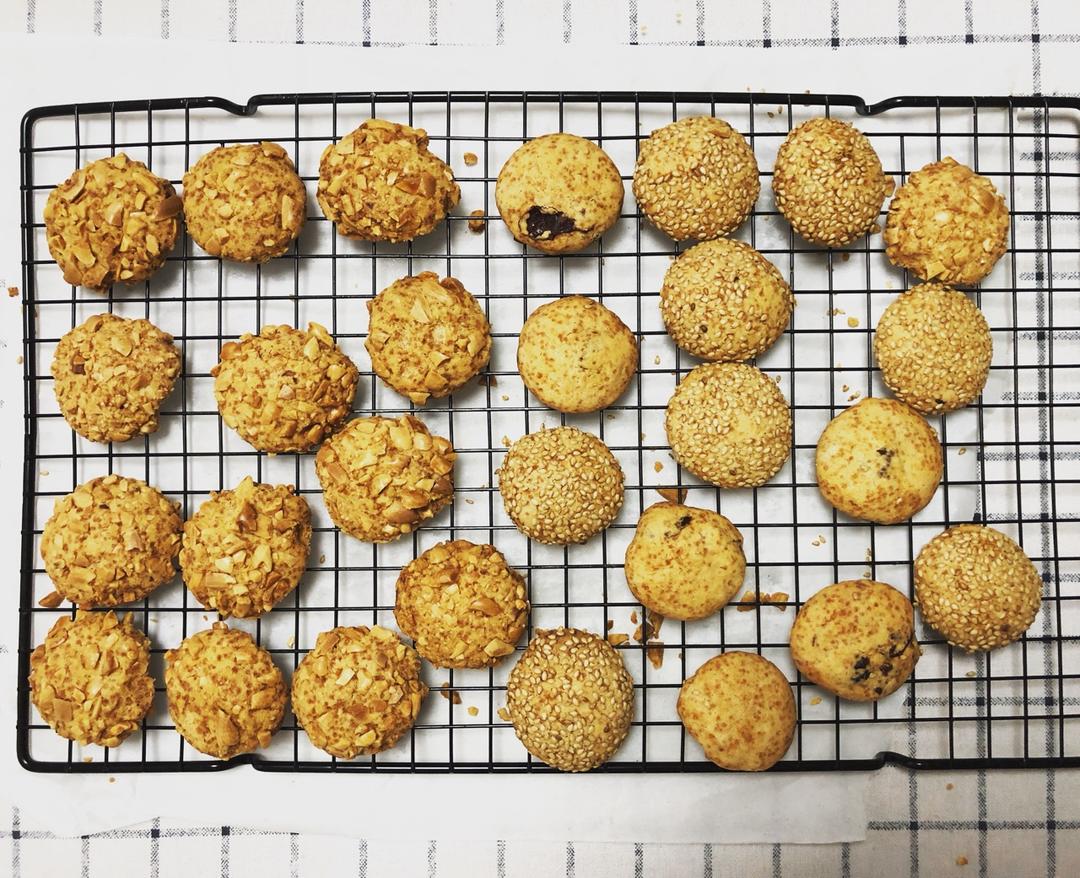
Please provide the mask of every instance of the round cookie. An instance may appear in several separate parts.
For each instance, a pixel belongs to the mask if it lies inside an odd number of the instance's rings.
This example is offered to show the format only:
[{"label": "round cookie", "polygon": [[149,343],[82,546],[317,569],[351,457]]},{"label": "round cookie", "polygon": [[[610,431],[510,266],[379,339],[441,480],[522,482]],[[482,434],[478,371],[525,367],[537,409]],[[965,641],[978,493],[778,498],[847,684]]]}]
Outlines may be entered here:
[{"label": "round cookie", "polygon": [[1019,545],[1004,533],[989,527],[971,524],[952,527],[935,537],[922,548],[913,564],[916,602],[925,621],[946,637],[949,643],[969,651],[996,649],[1019,639],[1032,624],[1041,606],[1042,580],[1038,570]]},{"label": "round cookie", "polygon": [[791,629],[790,644],[792,657],[798,670],[812,682],[845,699],[856,701],[874,701],[892,694],[910,677],[921,654],[915,635],[913,606],[908,598],[892,586],[872,580],[858,579],[832,584],[813,595],[800,610]]},{"label": "round cookie", "polygon": [[246,476],[235,489],[212,493],[185,525],[179,560],[184,582],[198,601],[206,608],[216,610],[222,618],[258,616],[272,608],[295,588],[304,571],[312,534],[308,504],[302,497],[295,494],[292,486],[257,484]]},{"label": "round cookie", "polygon": [[420,523],[434,517],[453,498],[453,468],[456,455],[447,439],[431,434],[425,424],[411,415],[404,415],[396,420],[377,416],[353,420],[319,449],[315,463],[327,510],[337,527],[359,539],[378,543],[391,541],[414,530]]},{"label": "round cookie", "polygon": [[520,331],[517,352],[518,369],[527,388],[545,405],[559,411],[573,413],[592,412],[609,406],[623,393],[636,371],[638,359],[638,345],[633,333],[614,313],[595,300],[582,296],[572,295],[544,304],[531,313]]},{"label": "round cookie", "polygon": [[716,512],[669,502],[653,504],[642,513],[633,538],[625,553],[625,575],[631,591],[645,607],[668,618],[687,620],[704,618],[719,610],[733,598],[743,583],[745,572],[745,559],[742,534],[728,519]]},{"label": "round cookie", "polygon": [[762,771],[772,767],[787,751],[793,739],[796,719],[795,703],[791,687],[783,673],[772,663],[759,655],[743,652],[729,652],[713,657],[682,684],[677,703],[678,714],[687,732],[703,747],[706,757],[720,767],[731,770]]},{"label": "round cookie", "polygon": [[612,757],[627,735],[634,713],[633,682],[618,652],[605,640],[587,631],[561,627],[556,629],[537,631],[509,676],[506,693],[508,713],[518,738],[533,756],[561,771],[580,772],[598,767]]},{"label": "round cookie", "polygon": [[899,399],[921,413],[928,414],[950,412],[970,404],[981,394],[987,381],[993,348],[989,325],[978,307],[961,292],[936,284],[924,284],[916,287],[901,295],[886,308],[877,325],[874,337],[874,354],[884,382]]},{"label": "round cookie", "polygon": [[64,418],[77,433],[94,442],[121,442],[138,435],[147,435],[158,430],[158,408],[172,390],[181,366],[181,356],[171,336],[144,319],[129,319],[106,313],[92,316],[65,334],[58,343],[51,366],[56,397]]},{"label": "round cookie", "polygon": [[756,367],[744,364],[712,363],[696,367],[678,385],[667,407],[665,425],[669,444],[678,463],[707,482],[725,488],[755,487],[765,484],[782,468],[789,455],[792,438],[792,418],[787,402],[777,385]]},{"label": "round cookie", "polygon": [[924,281],[968,285],[976,283],[988,274],[1006,249],[1009,215],[1004,199],[990,180],[947,156],[911,174],[907,182],[901,186],[890,204],[884,236],[887,256],[894,265],[908,270]]},{"label": "round cookie", "polygon": [[937,435],[924,418],[902,402],[868,396],[838,415],[827,425],[818,441],[816,453],[816,472],[819,488],[825,500],[840,511],[852,517],[882,524],[894,524],[909,519],[930,503],[943,474],[943,454]]},{"label": "round cookie", "polygon": [[187,637],[178,647],[165,653],[165,679],[169,711],[178,733],[196,750],[223,760],[267,746],[284,717],[286,690],[282,675],[267,652],[244,631],[229,628],[224,622],[217,622],[211,628]]},{"label": "round cookie", "polygon": [[299,237],[306,218],[306,190],[286,150],[277,143],[265,142],[218,147],[203,156],[188,170],[183,179],[183,203],[186,227],[193,240],[210,255],[241,262],[265,262],[286,252],[290,244]]},{"label": "round cookie", "polygon": [[57,734],[83,745],[117,746],[138,727],[150,708],[154,692],[153,678],[148,674],[150,643],[146,636],[133,625],[130,612],[120,621],[114,612],[92,613],[79,610],[74,618],[58,618],[43,642],[31,652],[29,683],[31,700],[43,718]]},{"label": "round cookie", "polygon": [[741,134],[724,121],[713,117],[697,116],[682,119],[656,130],[641,143],[633,179],[633,193],[642,211],[659,229],[677,241],[690,239],[705,240],[726,235],[738,228],[750,213],[760,190],[757,164],[751,147]]},{"label": "round cookie", "polygon": [[338,758],[352,759],[361,754],[370,755],[390,748],[413,726],[429,688],[420,680],[420,661],[417,653],[385,627],[337,627],[318,635],[315,648],[306,655],[294,673],[292,687],[292,706],[299,724],[307,733],[313,745]]},{"label": "round cookie", "polygon": [[431,398],[441,398],[461,388],[487,364],[491,350],[490,326],[478,302],[455,278],[447,277],[440,280],[434,272],[424,272],[416,276],[397,280],[366,303],[370,316],[368,337],[365,343],[375,373],[396,391],[417,404],[424,404]]},{"label": "round cookie", "polygon": [[528,141],[514,151],[500,170],[495,186],[495,199],[500,215],[517,241],[548,253],[567,253],[581,251],[608,230],[618,218],[623,201],[624,189],[619,171],[608,155],[597,144],[569,133],[552,133]]},{"label": "round cookie", "polygon": [[573,427],[565,426],[524,435],[511,445],[497,474],[499,488],[507,514],[525,535],[542,543],[561,545],[584,542],[610,525],[624,502],[624,475],[615,457],[600,439]]},{"label": "round cookie", "polygon": [[402,632],[413,640],[420,655],[436,666],[448,668],[480,668],[492,666],[513,651],[525,628],[529,610],[524,578],[509,566],[502,554],[493,545],[477,545],[464,540],[438,543],[408,564],[400,573],[396,587],[395,618]]},{"label": "round cookie", "polygon": [[852,125],[842,121],[821,117],[805,121],[792,130],[778,150],[772,181],[776,205],[796,233],[811,243],[827,247],[842,247],[874,229],[884,200],[894,189],[895,181],[883,172],[880,160],[867,137]]},{"label": "round cookie", "polygon": [[113,474],[90,480],[58,500],[41,536],[40,549],[46,571],[63,597],[80,607],[114,606],[139,600],[175,576],[174,562],[180,549],[182,522],[178,512],[179,505],[142,481]]},{"label": "round cookie", "polygon": [[312,321],[305,332],[282,324],[265,326],[257,336],[246,332],[237,342],[228,342],[221,347],[220,360],[209,372],[214,378],[214,392],[223,421],[256,449],[272,453],[309,451],[336,429],[348,414],[356,391],[358,372],[352,361],[341,351],[325,328]]},{"label": "round cookie", "polygon": [[50,254],[61,268],[66,282],[104,292],[116,282],[133,283],[146,280],[162,266],[178,235],[181,200],[169,182],[152,174],[144,164],[120,154],[92,162],[76,171],[50,193],[44,209],[45,231]]},{"label": "round cookie", "polygon": [[794,302],[791,290],[776,267],[753,248],[739,240],[720,239],[698,243],[680,255],[667,270],[660,293],[660,309],[667,331],[678,346],[696,356],[713,361],[740,362],[756,356],[771,347],[789,323]]},{"label": "round cookie", "polygon": [[448,165],[428,150],[429,138],[424,130],[373,118],[325,149],[320,160],[317,199],[326,217],[333,222],[342,236],[372,241],[405,242],[430,233],[459,202],[460,190]]}]

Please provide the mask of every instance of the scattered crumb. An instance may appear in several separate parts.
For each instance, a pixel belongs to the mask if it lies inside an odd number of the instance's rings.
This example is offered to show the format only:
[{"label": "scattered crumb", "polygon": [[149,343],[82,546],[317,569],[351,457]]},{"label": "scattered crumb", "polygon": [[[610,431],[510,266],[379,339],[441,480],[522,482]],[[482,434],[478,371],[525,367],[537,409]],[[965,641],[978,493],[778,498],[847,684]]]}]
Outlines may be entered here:
[{"label": "scattered crumb", "polygon": [[497,386],[497,381],[496,376],[489,374],[483,374],[479,376],[478,383],[481,386],[486,386],[490,387]]},{"label": "scattered crumb", "polygon": [[977,676],[977,672],[974,670],[968,670],[970,671],[966,672],[965,676],[969,678],[973,678]]},{"label": "scattered crumb", "polygon": [[475,501],[471,498],[465,498],[465,500],[466,504],[470,505],[474,505]]},{"label": "scattered crumb", "polygon": [[862,578],[867,579],[871,578],[872,574],[872,572],[868,569],[867,569],[862,572]]},{"label": "scattered crumb", "polygon": [[609,420],[614,420],[616,416],[615,413],[609,412],[605,417]]},{"label": "scattered crumb", "polygon": [[286,642],[287,647],[291,648],[295,646],[295,636],[290,635]]},{"label": "scattered crumb", "polygon": [[501,719],[505,722],[510,723],[511,719],[510,715],[505,706],[503,706],[498,708],[496,712],[500,719]]},{"label": "scattered crumb", "polygon": [[449,681],[441,683],[439,693],[440,695],[451,702],[452,704],[457,705],[461,703],[461,698],[459,693],[455,690],[451,690]]},{"label": "scattered crumb", "polygon": [[463,155],[463,160],[466,166],[475,166],[478,162],[478,157],[475,153],[471,152],[465,152]]},{"label": "scattered crumb", "polygon": [[661,357],[657,354],[654,358],[654,364],[656,365],[660,365],[661,363]]},{"label": "scattered crumb", "polygon": [[842,315],[846,313],[843,309],[836,307],[829,312],[830,316],[837,316]]},{"label": "scattered crumb", "polygon": [[15,286],[10,286],[7,290],[9,297],[14,298],[18,297],[19,293],[19,289]]},{"label": "scattered crumb", "polygon": [[657,638],[659,634],[664,621],[665,617],[659,613],[652,610],[646,610],[646,640],[652,640]]},{"label": "scattered crumb", "polygon": [[849,316],[847,319],[847,325],[851,328],[855,328],[859,326],[859,319],[854,316]]},{"label": "scattered crumb", "polygon": [[788,593],[782,592],[777,592],[773,593],[766,593],[761,596],[761,604],[767,604],[776,605],[781,612],[786,612],[786,603],[789,599]]},{"label": "scattered crumb", "polygon": [[870,562],[873,560],[873,552],[871,547],[867,547],[865,551],[864,558],[865,561]]},{"label": "scattered crumb", "polygon": [[960,447],[957,452],[958,456],[966,454],[967,449],[965,448],[967,447]]},{"label": "scattered crumb", "polygon": [[112,784],[116,782],[116,778],[113,776],[109,776],[108,779],[108,784]]},{"label": "scattered crumb", "polygon": [[92,756],[83,756],[81,760],[85,763],[90,763],[94,760]]},{"label": "scattered crumb", "polygon": [[816,706],[822,702],[821,696],[813,696],[809,701],[810,706]]},{"label": "scattered crumb", "polygon": [[655,669],[661,669],[664,658],[664,646],[662,642],[649,643],[645,648],[646,654],[650,662]]},{"label": "scattered crumb", "polygon": [[629,640],[629,636],[624,633],[609,633],[607,636],[607,640],[610,645],[614,647],[617,647],[625,643]]},{"label": "scattered crumb", "polygon": [[16,363],[20,365],[24,363],[24,359],[23,355],[18,355],[16,358]]},{"label": "scattered crumb", "polygon": [[751,591],[747,591],[740,599],[736,609],[740,612],[747,612],[753,610],[756,599],[755,593]]},{"label": "scattered crumb", "polygon": [[606,625],[606,630],[609,631],[611,630],[614,624],[614,620],[610,619],[608,619]]},{"label": "scattered crumb", "polygon": [[324,564],[326,561],[326,557],[325,553],[321,553],[323,554],[320,554],[319,559],[318,558],[320,564]]},{"label": "scattered crumb", "polygon": [[821,543],[819,539],[815,538],[816,539],[811,540],[811,545],[815,547],[817,547],[821,545]]},{"label": "scattered crumb", "polygon": [[504,447],[510,447],[512,441],[508,437],[504,435],[501,440]]},{"label": "scattered crumb", "polygon": [[827,541],[825,536],[821,534],[820,533],[817,537],[821,544],[825,544]]},{"label": "scattered crumb", "polygon": [[44,469],[40,470],[39,471],[39,475],[43,477],[45,477],[49,476],[49,471]]},{"label": "scattered crumb", "polygon": [[668,487],[666,488],[659,488],[655,490],[666,500],[673,503],[681,503],[685,500],[687,493],[687,489],[681,488]]},{"label": "scattered crumb", "polygon": [[506,394],[502,394],[500,398],[501,398],[502,401],[509,401],[510,397]]},{"label": "scattered crumb", "polygon": [[962,855],[957,857],[956,861],[956,865],[961,866],[966,866],[969,861],[965,856]]},{"label": "scattered crumb", "polygon": [[850,392],[850,388],[847,383],[843,384],[841,388],[841,392],[846,393]]},{"label": "scattered crumb", "polygon": [[202,616],[202,620],[204,621],[208,621],[208,615],[204,614]]},{"label": "scattered crumb", "polygon": [[635,609],[630,614],[630,621],[633,625],[638,623],[638,615]]},{"label": "scattered crumb", "polygon": [[840,257],[843,262],[847,262],[851,259],[851,254],[847,252],[843,252]]},{"label": "scattered crumb", "polygon": [[857,399],[861,396],[861,391],[856,390],[847,397],[849,402],[853,401]]},{"label": "scattered crumb", "polygon": [[474,717],[478,715],[479,711],[478,707],[472,706],[467,706],[467,712],[469,715]]},{"label": "scattered crumb", "polygon": [[767,111],[767,117],[771,119],[772,118],[774,118],[776,114],[772,111]]},{"label": "scattered crumb", "polygon": [[481,209],[477,209],[470,212],[470,218],[467,224],[470,231],[474,233],[481,233],[485,230],[486,222],[484,218],[485,212]]},{"label": "scattered crumb", "polygon": [[945,786],[946,791],[950,791],[954,789],[954,784],[948,782]]},{"label": "scattered crumb", "polygon": [[655,472],[660,473],[663,469],[663,464],[659,461],[655,461],[653,467]]}]

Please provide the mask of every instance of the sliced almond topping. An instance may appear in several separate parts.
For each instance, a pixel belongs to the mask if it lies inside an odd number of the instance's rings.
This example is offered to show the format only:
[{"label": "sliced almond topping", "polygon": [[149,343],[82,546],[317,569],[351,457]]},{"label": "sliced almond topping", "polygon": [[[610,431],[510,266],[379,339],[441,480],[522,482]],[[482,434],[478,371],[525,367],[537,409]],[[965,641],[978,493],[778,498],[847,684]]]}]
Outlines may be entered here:
[{"label": "sliced almond topping", "polygon": [[488,617],[498,615],[501,609],[497,603],[487,596],[483,596],[474,600],[470,605],[470,609],[478,610]]},{"label": "sliced almond topping", "polygon": [[118,199],[110,203],[105,209],[103,213],[106,222],[116,227],[121,227],[123,224],[123,213],[124,207],[121,201]]},{"label": "sliced almond topping", "polygon": [[354,141],[351,135],[347,135],[337,142],[334,147],[334,151],[340,155],[350,155],[354,153]]},{"label": "sliced almond topping", "polygon": [[84,189],[85,185],[85,173],[83,169],[79,169],[73,174],[68,183],[59,190],[60,196],[67,202],[73,202],[77,199]]}]

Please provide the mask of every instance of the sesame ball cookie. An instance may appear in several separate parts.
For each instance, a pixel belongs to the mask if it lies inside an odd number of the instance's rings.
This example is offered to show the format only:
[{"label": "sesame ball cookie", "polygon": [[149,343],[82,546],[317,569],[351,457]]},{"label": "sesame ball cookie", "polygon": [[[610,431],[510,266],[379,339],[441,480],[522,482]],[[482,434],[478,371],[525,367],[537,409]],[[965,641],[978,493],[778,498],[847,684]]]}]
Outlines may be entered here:
[{"label": "sesame ball cookie", "polygon": [[623,182],[616,166],[600,147],[588,140],[569,133],[553,133],[530,140],[514,151],[500,170],[495,186],[495,199],[500,214],[515,239],[522,243],[548,253],[563,253],[580,251],[606,232],[618,218],[624,194]]},{"label": "sesame ball cookie", "polygon": [[518,369],[527,388],[545,405],[559,411],[571,413],[591,412],[610,406],[625,390],[637,369],[638,347],[634,334],[613,312],[595,300],[582,296],[572,295],[544,304],[531,313],[520,331],[517,352]]},{"label": "sesame ball cookie", "polygon": [[306,216],[306,190],[286,150],[276,143],[265,142],[218,147],[200,158],[185,174],[183,180],[183,205],[187,229],[193,240],[210,255],[241,262],[265,262],[286,252],[290,244],[300,235]]},{"label": "sesame ball cookie", "polygon": [[513,651],[524,630],[529,611],[524,578],[506,564],[505,558],[494,546],[474,544],[463,539],[436,544],[406,566],[397,579],[395,617],[402,632],[413,640],[420,655],[438,667],[455,668],[480,668],[492,666]]},{"label": "sesame ball cookie", "polygon": [[431,398],[441,398],[461,388],[487,364],[491,350],[490,325],[475,298],[453,276],[440,279],[434,272],[424,272],[416,276],[398,279],[367,303],[370,318],[368,338],[365,343],[375,373],[396,391],[417,404],[424,404]]},{"label": "sesame ball cookie", "polygon": [[905,404],[894,400],[867,397],[840,413],[829,423],[819,439],[816,452],[816,471],[819,488],[825,500],[840,511],[852,517],[882,524],[894,524],[909,519],[930,502],[940,482],[943,471],[942,448],[935,432],[925,419]]},{"label": "sesame ball cookie", "polygon": [[425,424],[411,415],[405,415],[395,420],[378,416],[354,419],[319,449],[315,463],[327,510],[337,527],[359,539],[375,543],[388,542],[412,531],[422,522],[432,518],[452,500],[455,453],[446,438],[431,435]]},{"label": "sesame ball cookie", "polygon": [[719,239],[698,244],[679,255],[667,270],[660,292],[660,311],[668,332],[679,347],[696,356],[713,361],[736,362],[752,358],[770,348],[787,326],[791,316],[794,300],[789,287],[776,267],[753,248],[739,240]]},{"label": "sesame ball cookie", "polygon": [[623,503],[623,471],[607,446],[597,437],[573,427],[565,426],[524,435],[511,445],[500,468],[496,472],[505,510],[520,531],[540,543],[562,545],[584,542],[610,525]]},{"label": "sesame ball cookie", "polygon": [[1042,580],[1038,570],[1019,545],[1007,535],[993,528],[971,524],[952,527],[935,537],[919,552],[914,564],[916,602],[926,622],[946,637],[949,643],[969,651],[996,649],[1019,639],[1031,625],[1041,606]]},{"label": "sesame ball cookie", "polygon": [[342,236],[372,241],[405,242],[430,233],[459,202],[460,190],[448,165],[429,151],[427,131],[379,119],[370,119],[325,149],[320,160],[317,199],[326,217],[333,222]]},{"label": "sesame ball cookie", "polygon": [[420,680],[420,661],[416,651],[402,642],[394,632],[379,626],[337,627],[318,635],[315,648],[306,655],[293,675],[292,704],[298,723],[307,733],[313,745],[338,758],[351,759],[361,754],[370,755],[390,748],[413,726],[429,688]]},{"label": "sesame ball cookie", "polygon": [[775,383],[756,367],[742,364],[712,363],[696,367],[680,382],[667,406],[665,424],[669,444],[678,463],[703,480],[723,488],[756,487],[765,484],[782,468],[789,455],[792,437],[792,420],[788,403]]},{"label": "sesame ball cookie", "polygon": [[884,200],[894,189],[895,181],[883,172],[880,160],[867,137],[852,125],[835,119],[815,118],[802,123],[792,130],[778,150],[772,182],[776,205],[796,233],[811,243],[827,247],[842,247],[874,229]]},{"label": "sesame ball cookie", "polygon": [[57,734],[83,745],[117,746],[138,727],[150,708],[154,692],[154,682],[148,671],[151,643],[134,625],[129,612],[121,621],[113,611],[94,613],[79,610],[74,619],[62,617],[57,620],[42,643],[31,652],[29,683],[31,700],[43,718]]},{"label": "sesame ball cookie", "polygon": [[988,274],[1006,249],[1009,215],[1004,198],[989,179],[947,157],[913,173],[898,191],[890,204],[884,236],[887,256],[893,264],[910,271],[923,281],[968,285],[976,283]]},{"label": "sesame ball cookie", "polygon": [[282,324],[265,326],[257,336],[246,332],[238,341],[223,344],[220,354],[220,362],[210,370],[214,379],[214,391],[223,421],[256,449],[272,453],[309,451],[336,429],[348,414],[356,391],[358,372],[352,361],[341,351],[325,328],[312,321],[305,332]]},{"label": "sesame ball cookie", "polygon": [[510,674],[507,686],[507,711],[518,738],[533,756],[561,771],[580,772],[598,767],[612,757],[627,735],[634,713],[633,681],[618,653],[605,639],[586,631],[561,627],[556,629],[537,631]]},{"label": "sesame ball cookie", "polygon": [[58,405],[66,421],[77,433],[94,442],[121,442],[138,435],[147,435],[158,430],[158,411],[162,402],[171,392],[181,367],[181,356],[171,336],[144,319],[129,319],[105,313],[92,316],[65,334],[58,343],[51,366]]},{"label": "sesame ball cookie", "polygon": [[726,235],[738,228],[750,213],[760,191],[758,169],[752,149],[742,135],[723,120],[712,117],[700,116],[681,119],[654,131],[641,144],[633,179],[633,193],[643,212],[653,224],[676,241],[710,239]]},{"label": "sesame ball cookie", "polygon": [[184,582],[198,601],[206,608],[216,610],[223,618],[258,616],[272,608],[295,588],[304,571],[311,539],[310,511],[304,498],[295,494],[292,486],[257,484],[246,476],[233,490],[214,492],[185,524],[179,560]]},{"label": "sesame ball cookie", "polygon": [[46,238],[51,255],[61,267],[66,282],[104,292],[116,282],[133,283],[146,280],[162,266],[178,235],[181,200],[169,182],[152,174],[144,164],[120,153],[112,157],[95,161],[77,170],[49,194],[44,211]]},{"label": "sesame ball cookie", "polygon": [[860,579],[835,583],[814,594],[799,611],[792,628],[790,642],[792,657],[799,671],[814,683],[843,698],[855,701],[875,701],[896,691],[911,675],[921,653],[914,631],[914,610],[907,597],[890,585],[872,580]]},{"label": "sesame ball cookie", "polygon": [[625,575],[631,591],[645,607],[668,618],[687,620],[704,618],[719,610],[733,598],[743,583],[745,572],[745,559],[742,534],[728,519],[716,512],[669,502],[653,504],[642,513],[633,538],[625,553]]},{"label": "sesame ball cookie", "polygon": [[886,308],[877,325],[874,337],[874,354],[884,382],[899,399],[923,414],[950,412],[970,404],[981,394],[988,378],[993,349],[989,325],[979,308],[961,292],[936,284],[924,284],[916,287],[901,295]]},{"label": "sesame ball cookie", "polygon": [[759,655],[745,652],[729,652],[711,658],[683,683],[677,700],[677,711],[686,730],[702,747],[707,758],[720,767],[731,770],[762,771],[772,767],[787,751],[793,739],[796,719],[795,703],[790,684],[782,672],[771,662]]},{"label": "sesame ball cookie", "polygon": [[224,622],[217,622],[211,628],[188,637],[179,646],[165,653],[165,681],[170,715],[179,734],[198,751],[224,760],[268,745],[283,718],[287,694],[282,675],[267,652],[244,631],[229,628]]},{"label": "sesame ball cookie", "polygon": [[41,536],[40,549],[46,571],[63,597],[80,607],[114,606],[139,600],[175,576],[174,562],[180,549],[182,523],[178,511],[179,505],[142,481],[113,474],[90,480],[58,500]]}]

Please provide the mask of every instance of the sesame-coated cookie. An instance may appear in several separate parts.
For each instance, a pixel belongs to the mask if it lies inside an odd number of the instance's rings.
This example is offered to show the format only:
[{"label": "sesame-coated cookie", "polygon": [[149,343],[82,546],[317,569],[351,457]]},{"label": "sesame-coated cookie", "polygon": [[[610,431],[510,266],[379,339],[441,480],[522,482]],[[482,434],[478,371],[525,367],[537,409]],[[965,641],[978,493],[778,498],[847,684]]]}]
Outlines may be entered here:
[{"label": "sesame-coated cookie", "polygon": [[627,735],[634,713],[633,683],[620,655],[607,641],[587,631],[561,628],[537,631],[509,676],[506,693],[508,713],[518,738],[533,756],[562,771],[579,772],[596,768],[612,757]]},{"label": "sesame-coated cookie", "polygon": [[493,546],[474,544],[463,539],[436,544],[406,566],[397,579],[395,617],[402,632],[413,640],[420,655],[438,667],[457,668],[480,668],[492,666],[513,651],[524,630],[529,611],[524,579],[506,563],[505,557]]},{"label": "sesame-coated cookie", "polygon": [[133,283],[146,280],[162,266],[178,235],[181,200],[169,182],[152,174],[144,164],[120,153],[112,157],[95,161],[77,170],[49,194],[44,211],[47,241],[51,255],[61,267],[66,282],[103,292],[116,282]]},{"label": "sesame-coated cookie", "polygon": [[67,422],[77,433],[94,442],[118,442],[155,432],[158,427],[158,409],[171,391],[181,367],[181,357],[171,336],[144,319],[129,319],[105,313],[92,316],[65,334],[58,343],[51,367],[58,404]]},{"label": "sesame-coated cookie", "polygon": [[747,243],[723,238],[697,244],[680,255],[667,270],[660,292],[660,309],[667,331],[678,346],[694,355],[710,361],[740,362],[756,356],[771,347],[789,323],[794,302],[791,290],[776,267]]},{"label": "sesame-coated cookie", "polygon": [[428,688],[419,677],[420,661],[416,651],[401,641],[395,633],[385,627],[337,627],[318,635],[315,648],[306,655],[294,673],[292,685],[292,706],[298,722],[315,746],[338,758],[351,759],[361,754],[370,755],[390,748],[411,728],[418,716]]},{"label": "sesame-coated cookie", "polygon": [[414,530],[422,522],[432,518],[452,500],[455,453],[446,438],[432,435],[424,423],[409,414],[395,420],[378,416],[355,419],[322,446],[316,456],[316,473],[320,481],[327,510],[337,527],[359,539],[378,543],[391,541]]},{"label": "sesame-coated cookie", "polygon": [[90,480],[58,500],[41,536],[40,549],[46,571],[63,597],[80,607],[114,606],[139,600],[175,576],[174,563],[180,548],[182,524],[177,504],[142,481],[113,474]]},{"label": "sesame-coated cookie", "polygon": [[600,147],[588,140],[569,133],[552,133],[526,142],[511,155],[501,169],[496,182],[495,197],[499,212],[511,233],[519,242],[549,253],[564,253],[582,250],[609,229],[618,218],[625,192],[620,173],[610,158]]},{"label": "sesame-coated cookie", "polygon": [[179,560],[184,582],[198,601],[206,608],[215,610],[223,617],[253,617],[268,611],[295,588],[304,571],[311,539],[310,513],[306,500],[294,493],[292,485],[257,484],[246,476],[233,490],[214,492],[185,524]]},{"label": "sesame-coated cookie", "polygon": [[565,426],[524,435],[511,445],[497,474],[499,488],[507,514],[525,535],[542,543],[561,545],[584,542],[610,525],[623,504],[623,472],[613,454],[601,440],[574,427]]},{"label": "sesame-coated cookie", "polygon": [[518,369],[527,388],[544,404],[558,411],[575,413],[596,411],[612,404],[625,390],[637,368],[638,346],[633,333],[612,311],[593,299],[576,295],[564,297],[542,305],[530,314],[519,334],[517,357]]},{"label": "sesame-coated cookie", "polygon": [[874,701],[892,694],[910,677],[921,654],[914,630],[914,610],[908,598],[890,585],[872,580],[860,579],[835,583],[814,594],[799,611],[791,631],[790,642],[792,657],[799,671],[814,683],[843,698],[856,701]]},{"label": "sesame-coated cookie", "polygon": [[43,718],[57,734],[83,745],[93,744],[115,748],[138,727],[151,707],[155,685],[148,672],[150,644],[146,636],[133,625],[130,612],[120,621],[113,611],[98,613],[79,611],[74,619],[62,617],[55,622],[45,639],[31,654],[29,682],[31,700]]},{"label": "sesame-coated cookie", "polygon": [[989,325],[979,308],[962,293],[938,284],[923,284],[902,294],[887,307],[877,325],[874,337],[874,354],[884,382],[900,400],[924,414],[949,412],[970,404],[981,394],[988,378],[993,349]]},{"label": "sesame-coated cookie", "polygon": [[287,694],[282,675],[267,652],[244,631],[229,628],[224,622],[217,622],[211,628],[188,637],[179,646],[165,653],[165,679],[169,710],[177,731],[192,746],[201,752],[224,760],[268,745],[283,718]]},{"label": "sesame-coated cookie", "polygon": [[988,274],[1006,249],[1009,215],[1004,199],[990,180],[947,156],[913,173],[898,191],[890,204],[884,236],[887,256],[893,264],[910,271],[923,281],[967,285],[976,283]]},{"label": "sesame-coated cookie", "polygon": [[826,247],[842,247],[874,229],[884,200],[894,189],[895,181],[883,172],[880,160],[867,137],[853,126],[843,121],[821,117],[803,122],[790,132],[778,151],[772,182],[776,205],[795,231],[807,241]]},{"label": "sesame-coated cookie", "polygon": [[183,177],[183,202],[186,227],[193,240],[211,255],[242,262],[265,262],[284,253],[301,232],[306,216],[306,189],[285,149],[276,143],[265,142],[218,147],[200,158]]},{"label": "sesame-coated cookie", "polygon": [[712,117],[698,116],[681,119],[656,130],[641,143],[633,179],[633,193],[644,214],[662,231],[677,241],[692,239],[706,240],[726,235],[738,228],[750,213],[760,191],[757,164],[751,147],[742,135],[723,120]]},{"label": "sesame-coated cookie", "polygon": [[708,759],[726,770],[763,771],[774,765],[787,751],[793,738],[796,719],[795,703],[790,684],[778,667],[760,655],[743,652],[729,652],[711,658],[683,683],[677,700],[677,712],[687,731],[702,747]]},{"label": "sesame-coated cookie", "polygon": [[869,396],[837,415],[827,426],[818,441],[816,455],[816,472],[819,487],[824,499],[840,511],[855,518],[886,524],[894,524],[909,519],[930,502],[941,480],[943,469],[942,448],[935,432],[922,416],[902,402]]},{"label": "sesame-coated cookie", "polygon": [[356,391],[358,372],[354,364],[340,349],[324,327],[312,321],[305,332],[282,324],[265,326],[257,336],[246,332],[238,341],[224,343],[220,352],[220,362],[210,370],[214,379],[214,391],[223,421],[256,449],[272,453],[309,451],[336,429],[348,414]]},{"label": "sesame-coated cookie", "polygon": [[710,615],[728,603],[741,587],[745,574],[745,559],[742,534],[728,519],[716,512],[669,502],[653,504],[642,513],[633,538],[625,553],[625,573],[628,585],[635,596],[645,607],[666,617],[682,620],[700,619]]},{"label": "sesame-coated cookie", "polygon": [[696,367],[678,385],[667,407],[665,425],[669,444],[678,463],[703,480],[724,488],[756,487],[766,483],[782,468],[789,455],[792,437],[792,420],[789,406],[778,386],[756,367],[744,364],[710,363]]},{"label": "sesame-coated cookie", "polygon": [[490,324],[475,298],[453,276],[440,279],[434,272],[424,272],[416,276],[400,278],[367,302],[370,317],[368,338],[365,343],[375,373],[396,391],[417,404],[424,404],[431,398],[441,398],[461,388],[487,364],[491,350]]},{"label": "sesame-coated cookie", "polygon": [[325,149],[320,160],[317,199],[326,217],[334,223],[342,236],[372,241],[405,242],[430,233],[459,202],[460,190],[448,165],[428,150],[428,134],[423,130],[379,119],[370,119]]},{"label": "sesame-coated cookie", "polygon": [[993,528],[971,524],[952,527],[935,537],[918,553],[914,565],[916,603],[926,622],[946,637],[949,643],[969,651],[996,649],[1019,639],[1032,624],[1041,606],[1042,580],[1038,570],[1019,545],[1007,535]]}]

